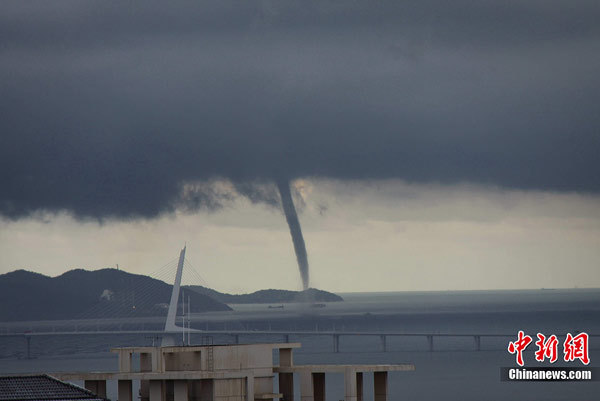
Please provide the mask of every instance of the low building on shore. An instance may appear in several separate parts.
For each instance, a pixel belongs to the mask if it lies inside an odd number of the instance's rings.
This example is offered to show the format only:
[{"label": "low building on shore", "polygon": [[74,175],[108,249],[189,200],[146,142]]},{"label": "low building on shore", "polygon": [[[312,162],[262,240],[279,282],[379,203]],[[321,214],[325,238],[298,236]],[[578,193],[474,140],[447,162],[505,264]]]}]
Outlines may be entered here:
[{"label": "low building on shore", "polygon": [[[79,380],[84,382],[85,388],[105,398],[107,381],[117,381],[118,401],[132,401],[137,398],[143,401],[239,401],[272,400],[294,401],[295,382],[299,386],[301,401],[325,401],[325,374],[335,372],[344,374],[345,401],[363,401],[363,372],[373,372],[374,401],[388,401],[388,371],[413,371],[415,366],[408,364],[384,365],[295,365],[293,359],[293,350],[300,347],[300,343],[261,343],[255,344],[143,347],[129,347],[112,349],[118,356],[118,372],[60,373],[54,375],[63,380]],[[139,394],[132,394],[134,381],[139,381]],[[274,351],[278,351],[279,366],[274,364]],[[274,388],[276,374],[278,378],[278,389]]]}]

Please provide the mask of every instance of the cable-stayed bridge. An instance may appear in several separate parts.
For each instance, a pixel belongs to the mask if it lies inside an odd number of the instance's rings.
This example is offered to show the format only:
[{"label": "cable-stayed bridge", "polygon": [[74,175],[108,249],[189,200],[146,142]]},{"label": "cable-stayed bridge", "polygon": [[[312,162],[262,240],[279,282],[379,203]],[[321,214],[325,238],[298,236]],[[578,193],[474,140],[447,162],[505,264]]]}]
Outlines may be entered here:
[{"label": "cable-stayed bridge", "polygon": [[[460,342],[464,351],[475,351],[498,350],[515,337],[517,333],[462,332],[458,333],[421,331],[411,332],[373,328],[361,329],[357,327],[349,328],[333,324],[324,324],[299,328],[294,325],[286,326],[278,323],[274,329],[266,317],[264,327],[257,328],[260,324],[249,325],[235,320],[211,320],[210,314],[191,314],[189,300],[186,305],[181,284],[185,271],[192,278],[187,281],[204,285],[204,281],[185,257],[186,247],[181,250],[179,257],[151,275],[163,281],[170,281],[173,276],[172,268],[176,268],[171,294],[166,316],[126,317],[108,317],[111,311],[110,304],[104,304],[106,311],[97,306],[81,315],[81,319],[70,320],[0,323],[0,337],[5,338],[22,339],[26,349],[22,354],[31,357],[31,344],[33,339],[64,337],[65,338],[88,338],[95,337],[117,338],[125,336],[133,336],[155,344],[160,341],[165,345],[199,343],[206,337],[214,337],[225,343],[262,342],[267,336],[269,341],[292,342],[319,336],[329,342],[332,352],[343,352],[344,339],[354,338],[378,343],[372,351],[386,352],[394,349],[399,341],[414,344],[415,349],[426,351],[446,350],[447,343]],[[153,293],[147,288],[132,288],[132,299],[127,299],[133,306],[145,303],[152,299]],[[563,338],[566,333],[554,333]],[[590,334],[592,338],[600,335]]]}]

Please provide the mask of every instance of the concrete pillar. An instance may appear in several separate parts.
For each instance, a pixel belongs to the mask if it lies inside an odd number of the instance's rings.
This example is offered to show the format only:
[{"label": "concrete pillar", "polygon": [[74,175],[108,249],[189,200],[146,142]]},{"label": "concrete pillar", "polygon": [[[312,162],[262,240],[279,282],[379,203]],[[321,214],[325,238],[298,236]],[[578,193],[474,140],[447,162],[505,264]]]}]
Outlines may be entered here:
[{"label": "concrete pillar", "polygon": [[167,370],[167,361],[169,356],[164,354],[161,350],[160,355],[161,355],[160,362],[160,372],[166,372]]},{"label": "concrete pillar", "polygon": [[[150,380],[149,393],[149,400],[152,401],[165,401],[164,394],[164,390],[163,381],[161,380]],[[121,401],[120,398],[119,401]]]},{"label": "concrete pillar", "polygon": [[188,384],[186,380],[175,380],[174,383],[174,401],[188,401],[189,399],[188,388]]},{"label": "concrete pillar", "polygon": [[[245,381],[246,383],[246,401],[254,401],[254,376],[247,376]],[[272,387],[272,382],[271,384],[271,389]]]},{"label": "concrete pillar", "polygon": [[84,388],[90,391],[91,391],[100,397],[102,397],[106,398],[106,381],[104,380],[85,380],[84,383]]},{"label": "concrete pillar", "polygon": [[427,335],[427,339],[429,348],[429,351],[433,351],[434,347],[433,339],[433,335]]},{"label": "concrete pillar", "polygon": [[294,401],[294,380],[293,373],[279,373],[279,391],[282,395],[282,401]]},{"label": "concrete pillar", "polygon": [[127,350],[119,350],[118,361],[119,359],[119,371],[122,372],[131,372],[132,370],[132,352],[131,352]]},{"label": "concrete pillar", "polygon": [[291,348],[280,348],[279,351],[279,365],[283,367],[289,367],[293,366],[293,349]]},{"label": "concrete pillar", "polygon": [[325,373],[320,372],[312,373],[313,387],[314,401],[325,401],[326,390],[325,385]]},{"label": "concrete pillar", "polygon": [[380,338],[382,346],[382,351],[385,352],[387,351],[387,336],[385,335],[380,335]]},{"label": "concrete pillar", "polygon": [[345,397],[345,401],[358,401],[357,388],[357,378],[356,371],[350,369],[346,369],[344,373]]},{"label": "concrete pillar", "polygon": [[152,371],[155,372],[164,372],[163,365],[163,356],[160,347],[155,347],[152,351],[152,357],[151,355],[152,365]]},{"label": "concrete pillar", "polygon": [[374,372],[374,401],[387,401],[387,381],[388,371],[383,371],[381,372]]},{"label": "concrete pillar", "polygon": [[26,340],[26,351],[27,359],[31,359],[31,336],[27,335],[25,336]]},{"label": "concrete pillar", "polygon": [[132,381],[130,380],[118,380],[118,400],[121,401],[133,401],[132,396]]},{"label": "concrete pillar", "polygon": [[474,336],[474,338],[476,351],[480,351],[481,349],[481,337],[478,335]]},{"label": "concrete pillar", "polygon": [[314,396],[313,377],[311,372],[307,370],[300,371],[300,389],[301,401],[314,401]]}]

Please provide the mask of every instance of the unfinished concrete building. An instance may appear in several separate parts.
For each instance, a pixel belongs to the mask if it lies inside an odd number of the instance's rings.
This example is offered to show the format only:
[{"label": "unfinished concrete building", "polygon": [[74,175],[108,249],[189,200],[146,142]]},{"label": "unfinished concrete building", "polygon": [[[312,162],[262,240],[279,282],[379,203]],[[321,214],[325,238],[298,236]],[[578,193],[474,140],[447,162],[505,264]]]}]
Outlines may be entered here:
[{"label": "unfinished concrete building", "polygon": [[[294,401],[294,389],[296,380],[300,391],[302,401],[325,401],[325,375],[332,372],[343,373],[345,382],[345,401],[363,401],[363,372],[374,372],[374,401],[386,401],[388,396],[388,371],[414,371],[414,366],[409,364],[391,365],[295,365],[293,361],[293,350],[300,347],[300,343],[262,343],[264,344],[140,347],[115,348],[111,351],[118,353],[119,372],[65,373],[54,375],[64,380],[83,380],[86,389],[106,398],[106,384],[110,379],[118,382],[118,401],[132,401],[139,398],[143,401],[232,401],[275,400]],[[139,381],[140,395],[132,393],[133,381]],[[274,349],[279,351],[279,366],[274,365]],[[274,389],[275,375],[278,375],[278,390]]]}]

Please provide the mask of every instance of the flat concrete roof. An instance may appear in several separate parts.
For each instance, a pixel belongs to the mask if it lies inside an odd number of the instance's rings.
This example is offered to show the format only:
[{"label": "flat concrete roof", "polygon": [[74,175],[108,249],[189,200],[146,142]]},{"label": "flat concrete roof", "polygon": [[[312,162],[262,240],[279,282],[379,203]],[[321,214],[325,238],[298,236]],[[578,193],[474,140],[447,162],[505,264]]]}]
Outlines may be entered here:
[{"label": "flat concrete roof", "polygon": [[416,367],[412,364],[377,365],[339,365],[327,364],[325,365],[310,365],[278,366],[274,367],[274,372],[281,373],[290,373],[308,371],[320,373],[333,372],[344,372],[348,370],[359,372],[395,371],[414,371]]},{"label": "flat concrete roof", "polygon": [[151,353],[153,350],[158,349],[168,352],[190,352],[199,351],[211,347],[239,347],[262,346],[269,346],[273,349],[293,349],[301,347],[301,343],[249,343],[247,344],[224,344],[204,345],[182,346],[160,346],[154,347],[150,346],[138,347],[126,347],[112,348],[111,352],[117,353],[121,351],[126,351],[134,353]]},{"label": "flat concrete roof", "polygon": [[[221,379],[255,377],[272,377],[272,375],[263,375],[255,376],[255,372],[251,369],[243,370],[233,370],[199,371],[177,371],[155,372],[68,372],[52,373],[53,376],[61,380],[187,380],[210,379]],[[356,372],[404,371],[414,371],[416,367],[412,364],[397,364],[391,365],[387,364],[375,365],[340,365],[327,364],[323,365],[297,365],[289,367],[276,366],[272,368],[275,373],[296,373],[306,371],[318,373],[343,373],[348,370]]]},{"label": "flat concrete roof", "polygon": [[253,370],[219,370],[215,371],[178,371],[156,372],[72,372],[52,373],[52,376],[64,380],[187,380],[210,379],[224,379],[254,377],[271,377],[274,375],[261,375],[255,376]]}]

